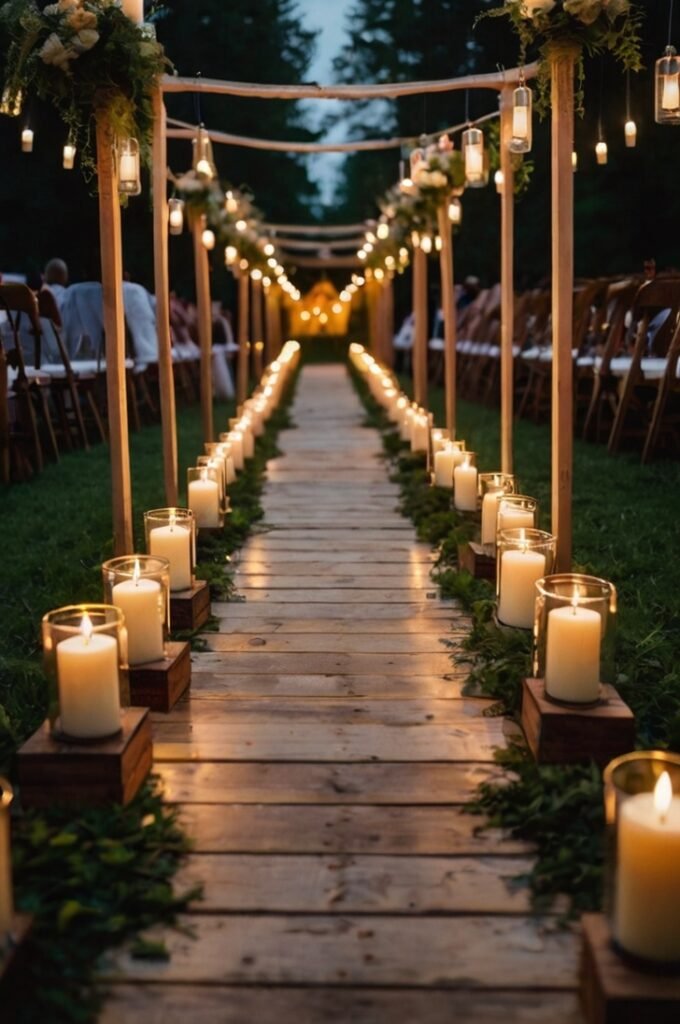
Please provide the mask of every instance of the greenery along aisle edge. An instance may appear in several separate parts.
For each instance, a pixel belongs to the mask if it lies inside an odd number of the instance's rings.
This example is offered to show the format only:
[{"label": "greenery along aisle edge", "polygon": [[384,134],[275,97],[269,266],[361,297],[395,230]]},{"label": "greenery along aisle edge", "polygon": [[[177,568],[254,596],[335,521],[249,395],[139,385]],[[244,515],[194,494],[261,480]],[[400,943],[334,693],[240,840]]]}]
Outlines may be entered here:
[{"label": "greenery along aisle edge", "polygon": [[[601,774],[595,765],[538,767],[523,746],[515,745],[497,754],[497,760],[511,774],[501,783],[483,783],[468,811],[489,816],[489,825],[509,829],[515,837],[527,840],[536,845],[537,859],[527,880],[537,909],[547,908],[559,894],[567,894],[572,912],[601,908],[604,827]],[[461,646],[454,649],[453,658],[471,665],[465,692],[492,698],[497,702],[491,713],[518,716],[522,678],[530,674],[532,640],[523,630],[499,629],[492,618],[494,591],[492,585],[456,568],[458,543],[470,536],[471,525],[451,508],[450,493],[429,486],[422,458],[412,456],[358,374],[352,373],[354,383],[367,411],[367,425],[381,430],[386,454],[394,464],[394,478],[401,488],[402,511],[414,521],[420,538],[438,546],[438,557],[433,575],[444,596],[457,598],[472,617],[472,630]],[[659,640],[663,625],[640,641],[629,629],[620,629],[617,687],[635,712],[645,743],[680,749],[680,687],[672,650],[660,653]],[[669,603],[667,630],[673,629],[673,615]],[[649,671],[656,673],[655,687],[649,687]]]},{"label": "greenery along aisle edge", "polygon": [[[163,944],[149,943],[139,933],[155,924],[172,925],[191,900],[200,897],[198,889],[174,895],[172,879],[191,844],[177,822],[177,811],[163,804],[161,786],[153,777],[128,807],[112,806],[81,811],[57,808],[26,813],[13,823],[13,864],[17,908],[35,915],[31,955],[16,990],[15,1024],[88,1024],[94,1020],[107,992],[93,978],[99,957],[109,949],[131,939],[134,957],[162,959],[168,955]],[[262,437],[257,439],[255,454],[229,490],[232,509],[222,536],[199,540],[197,574],[210,580],[212,595],[224,599],[231,586],[225,571],[229,556],[241,545],[263,514],[260,502],[267,461],[276,455],[278,431],[291,425],[288,410],[296,383],[292,378]],[[40,687],[41,674],[37,664],[25,670],[33,686]]]}]

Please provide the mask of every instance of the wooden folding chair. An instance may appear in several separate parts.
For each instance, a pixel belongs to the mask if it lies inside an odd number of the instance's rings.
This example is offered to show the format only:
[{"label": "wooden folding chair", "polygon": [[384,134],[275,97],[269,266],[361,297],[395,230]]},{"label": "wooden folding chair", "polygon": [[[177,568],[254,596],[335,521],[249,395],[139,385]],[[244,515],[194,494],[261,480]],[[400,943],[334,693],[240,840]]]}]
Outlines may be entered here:
[{"label": "wooden folding chair", "polygon": [[666,357],[666,365],[662,376],[657,379],[657,394],[643,449],[641,462],[646,463],[652,458],[662,437],[671,435],[675,451],[680,450],[680,378],[678,374],[680,367],[680,316],[678,316]]},{"label": "wooden folding chair", "polygon": [[627,315],[630,311],[640,285],[639,280],[629,278],[610,283],[597,321],[594,327],[594,350],[591,357],[583,357],[576,362],[591,376],[591,393],[582,431],[582,439],[600,441],[604,429],[610,430],[618,401],[617,392],[619,381],[611,372],[611,361],[624,349]]},{"label": "wooden folding chair", "polygon": [[[62,366],[44,367],[51,380],[51,389],[61,429],[61,435],[68,450],[79,445],[89,450],[88,439],[83,417],[79,381],[74,373],[61,333],[61,316],[53,293],[44,287],[38,294],[38,310],[42,321],[48,323],[53,335]],[[94,374],[90,379],[94,382]]]},{"label": "wooden folding chair", "polygon": [[[648,437],[653,417],[653,409],[659,394],[659,381],[664,377],[670,361],[668,357],[675,338],[678,316],[680,312],[680,277],[666,277],[645,283],[638,291],[633,307],[633,321],[638,324],[632,355],[624,361],[612,361],[611,368],[614,375],[622,378],[619,387],[620,394],[608,443],[609,453],[616,453],[620,448],[624,435],[636,437]],[[656,314],[668,308],[670,314],[654,338],[657,359],[646,357],[650,323]],[[658,416],[654,432],[658,436]],[[632,423],[632,414],[636,415],[636,421]],[[650,438],[650,447],[654,439]]]}]

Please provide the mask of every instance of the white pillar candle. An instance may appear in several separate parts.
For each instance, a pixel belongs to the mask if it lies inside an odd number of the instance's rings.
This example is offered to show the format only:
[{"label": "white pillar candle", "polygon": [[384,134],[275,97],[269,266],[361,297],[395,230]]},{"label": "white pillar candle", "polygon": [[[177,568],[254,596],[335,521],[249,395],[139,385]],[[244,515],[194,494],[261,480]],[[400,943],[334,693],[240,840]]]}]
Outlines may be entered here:
[{"label": "white pillar candle", "polygon": [[498,511],[500,500],[503,494],[500,488],[498,490],[488,489],[483,497],[482,504],[481,537],[481,543],[484,545],[496,544]]},{"label": "white pillar candle", "polygon": [[417,414],[413,417],[411,429],[411,452],[427,452],[429,445],[429,433],[430,429],[428,416],[424,414]]},{"label": "white pillar candle", "polygon": [[119,161],[119,180],[126,182],[133,181],[137,179],[139,175],[139,169],[137,155],[132,153],[127,153],[123,152],[120,156]]},{"label": "white pillar candle", "polygon": [[76,155],[76,148],[74,144],[70,143],[66,143],[63,148],[63,168],[67,170],[72,170],[74,167]]},{"label": "white pillar candle", "polygon": [[239,471],[243,470],[244,466],[243,437],[241,431],[236,430],[231,432],[227,435],[228,441],[231,446],[231,452],[235,469]]},{"label": "white pillar candle", "polygon": [[545,558],[543,554],[526,549],[515,550],[511,549],[502,552],[500,568],[500,581],[498,607],[498,618],[504,624],[518,628],[529,629],[533,628],[536,591],[535,582],[545,574]]},{"label": "white pillar candle", "polygon": [[475,466],[471,465],[464,454],[463,462],[454,468],[454,507],[460,511],[475,511],[477,507],[477,470]]},{"label": "white pillar candle", "polygon": [[139,25],[143,24],[144,20],[144,0],[122,0],[122,8],[124,13],[134,22]]},{"label": "white pillar candle", "polygon": [[514,105],[513,112],[512,135],[517,138],[522,139],[526,139],[528,134],[528,106],[524,105]]},{"label": "white pillar candle", "polygon": [[190,481],[188,485],[188,507],[193,511],[197,527],[202,528],[217,528],[220,524],[220,504],[219,485],[218,481],[208,478],[207,471],[202,471],[200,479]]},{"label": "white pillar candle", "polygon": [[115,734],[120,728],[120,696],[118,643],[115,638],[105,634],[93,633],[89,617],[85,614],[80,635],[68,638],[57,645],[56,651],[61,727],[64,733],[76,739],[95,739]]},{"label": "white pillar candle", "polygon": [[445,436],[443,431],[439,429],[433,429],[431,433],[431,442],[433,455],[445,448],[449,441],[449,439]]},{"label": "white pillar candle", "polygon": [[23,152],[30,153],[33,151],[34,133],[29,127],[22,130],[21,137],[21,147]]},{"label": "white pillar candle", "polygon": [[169,560],[170,590],[179,591],[191,588],[192,584],[191,561],[191,551],[192,541],[191,530],[175,522],[171,518],[168,526],[153,528],[149,533],[149,553],[157,557]]},{"label": "white pillar candle", "polygon": [[246,460],[253,458],[254,454],[254,435],[252,431],[249,418],[244,417],[239,426],[239,428],[242,434],[243,448],[243,453]]},{"label": "white pillar candle", "polygon": [[602,618],[597,611],[580,606],[576,596],[570,606],[553,609],[548,613],[547,620],[545,683],[547,693],[553,698],[570,702],[589,703],[598,699],[600,684],[600,655],[602,628]]},{"label": "white pillar candle", "polygon": [[502,530],[523,528],[525,529],[534,527],[534,514],[531,510],[522,508],[505,502],[501,499],[498,506],[497,515],[497,533]]},{"label": "white pillar candle", "polygon": [[455,458],[456,452],[452,446],[436,451],[434,455],[434,485],[452,490],[454,485],[453,482],[453,475],[456,463]]},{"label": "white pillar candle", "polygon": [[664,772],[657,783],[654,793],[642,793],[630,797],[621,803],[617,842],[617,865],[614,932],[618,943],[630,953],[657,962],[680,962],[680,801],[680,797],[673,795],[670,779]]},{"label": "white pillar candle", "polygon": [[410,442],[412,423],[415,413],[411,407],[408,407],[403,410],[400,428],[400,436],[401,440]]},{"label": "white pillar candle", "polygon": [[139,665],[159,660],[164,657],[163,629],[163,616],[164,612],[162,591],[159,581],[139,576],[139,563],[136,563],[134,577],[117,584],[112,588],[112,603],[123,611],[126,623],[128,642],[128,661],[131,666]]},{"label": "white pillar candle", "polygon": [[0,807],[0,952],[7,934],[11,929],[13,921],[13,897],[11,863],[10,826],[10,813],[11,791],[6,792],[3,790],[0,796],[4,806]]}]

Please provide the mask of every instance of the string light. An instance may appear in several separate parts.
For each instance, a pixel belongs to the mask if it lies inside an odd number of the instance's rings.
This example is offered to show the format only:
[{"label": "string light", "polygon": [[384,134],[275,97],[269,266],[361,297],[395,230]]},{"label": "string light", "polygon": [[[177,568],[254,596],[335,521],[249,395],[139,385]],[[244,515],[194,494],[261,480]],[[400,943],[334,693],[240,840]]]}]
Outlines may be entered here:
[{"label": "string light", "polygon": [[451,223],[455,226],[460,225],[462,221],[462,204],[459,198],[455,196],[451,198],[448,208],[448,216]]},{"label": "string light", "polygon": [[204,228],[201,238],[204,248],[209,251],[213,250],[215,248],[216,240],[214,232],[209,228]]},{"label": "string light", "polygon": [[488,171],[485,166],[484,134],[479,128],[470,127],[462,133],[462,147],[464,159],[466,185],[472,188],[484,187],[488,179]]}]

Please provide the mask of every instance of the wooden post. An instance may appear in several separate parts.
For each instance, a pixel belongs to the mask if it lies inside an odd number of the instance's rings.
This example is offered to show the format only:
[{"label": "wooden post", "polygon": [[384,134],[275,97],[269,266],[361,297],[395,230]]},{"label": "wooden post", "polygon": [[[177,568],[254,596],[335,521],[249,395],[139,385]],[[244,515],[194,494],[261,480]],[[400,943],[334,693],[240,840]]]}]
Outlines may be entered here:
[{"label": "wooden post", "polygon": [[428,330],[427,283],[427,255],[418,245],[413,252],[413,295],[414,319],[413,370],[414,400],[420,405],[427,409]]},{"label": "wooden post", "polygon": [[115,139],[108,117],[101,113],[97,116],[97,159],[102,289],[107,371],[106,375],[112,487],[113,535],[114,555],[130,554],[134,549],[133,538],[125,358],[125,326],[122,287],[123,279],[121,218],[117,176],[113,150]]},{"label": "wooden post", "polygon": [[248,396],[249,382],[249,361],[250,357],[249,332],[249,276],[247,272],[239,271],[238,282],[238,338],[239,350],[237,378],[237,405],[241,406]]},{"label": "wooden post", "polygon": [[512,131],[513,88],[507,87],[501,91],[501,128],[500,145],[503,182],[501,197],[501,334],[500,373],[501,437],[501,469],[503,473],[513,474],[513,415],[514,359],[513,355],[514,327],[514,172],[512,156],[509,147]]},{"label": "wooden post", "polygon": [[454,272],[452,227],[448,215],[448,203],[439,207],[438,214],[438,229],[442,244],[440,255],[441,290],[444,325],[444,372],[446,429],[451,432],[451,437],[456,438],[456,386],[457,382],[456,363],[457,359],[456,312],[454,297]]},{"label": "wooden post", "polygon": [[572,550],[573,401],[572,323],[573,319],[573,183],[572,157],[574,120],[574,69],[578,51],[561,48],[550,53],[552,129],[551,150],[552,176],[552,511],[551,528],[557,539],[556,573],[571,570]]},{"label": "wooden post", "polygon": [[263,333],[262,284],[261,280],[251,279],[252,332],[253,370],[257,384],[261,380],[263,372],[263,360],[264,342]]},{"label": "wooden post", "polygon": [[178,505],[178,461],[175,398],[169,299],[167,171],[166,111],[160,86],[154,92],[153,179],[154,257],[157,335],[158,341],[158,366],[162,435],[165,496],[166,504],[171,507]]},{"label": "wooden post", "polygon": [[384,330],[384,360],[389,367],[394,367],[394,291],[393,280],[391,276],[388,276],[385,281],[384,288],[385,301],[384,302],[384,315],[385,319]]},{"label": "wooden post", "polygon": [[212,318],[209,263],[208,252],[203,243],[202,236],[204,225],[202,218],[196,217],[192,226],[194,242],[195,273],[200,355],[200,393],[203,439],[205,443],[214,441],[212,377]]}]

